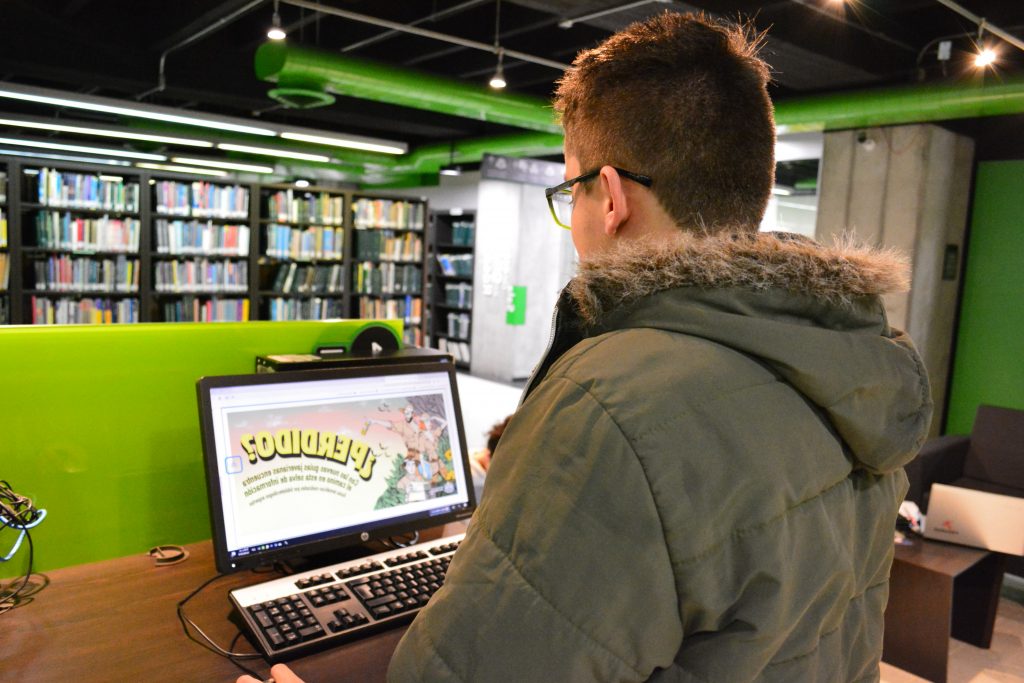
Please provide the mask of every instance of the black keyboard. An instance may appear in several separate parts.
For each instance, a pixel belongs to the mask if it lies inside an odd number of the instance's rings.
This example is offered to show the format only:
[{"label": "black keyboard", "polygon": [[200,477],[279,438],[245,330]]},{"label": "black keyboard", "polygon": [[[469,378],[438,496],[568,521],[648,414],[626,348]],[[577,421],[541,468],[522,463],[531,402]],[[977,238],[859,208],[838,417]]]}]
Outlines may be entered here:
[{"label": "black keyboard", "polygon": [[420,544],[273,580],[231,591],[230,597],[263,654],[273,661],[292,657],[409,622],[443,584],[448,565],[464,534]]}]

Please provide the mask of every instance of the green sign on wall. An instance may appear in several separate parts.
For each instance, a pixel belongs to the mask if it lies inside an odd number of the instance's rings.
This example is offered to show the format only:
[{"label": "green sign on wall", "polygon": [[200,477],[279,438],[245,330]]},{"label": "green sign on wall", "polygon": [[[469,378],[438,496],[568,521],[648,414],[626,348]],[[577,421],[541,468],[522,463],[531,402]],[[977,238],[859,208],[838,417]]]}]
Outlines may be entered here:
[{"label": "green sign on wall", "polygon": [[506,325],[524,325],[526,316],[526,286],[513,286],[510,291],[509,300],[506,317]]}]

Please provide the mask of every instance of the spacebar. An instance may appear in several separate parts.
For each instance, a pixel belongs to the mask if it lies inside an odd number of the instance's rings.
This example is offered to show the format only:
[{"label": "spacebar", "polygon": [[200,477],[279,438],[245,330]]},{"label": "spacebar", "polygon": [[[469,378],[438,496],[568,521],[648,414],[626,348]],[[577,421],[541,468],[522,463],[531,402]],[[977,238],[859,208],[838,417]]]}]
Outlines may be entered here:
[{"label": "spacebar", "polygon": [[392,594],[389,594],[384,596],[366,601],[366,605],[371,608],[390,603],[395,601],[399,598]]}]

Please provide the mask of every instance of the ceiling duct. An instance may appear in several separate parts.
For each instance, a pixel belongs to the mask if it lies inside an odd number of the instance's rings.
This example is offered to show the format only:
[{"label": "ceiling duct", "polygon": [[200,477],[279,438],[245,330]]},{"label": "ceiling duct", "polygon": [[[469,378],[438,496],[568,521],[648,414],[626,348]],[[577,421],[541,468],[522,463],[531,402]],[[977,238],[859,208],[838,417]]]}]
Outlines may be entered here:
[{"label": "ceiling duct", "polygon": [[260,79],[277,83],[278,87],[270,91],[270,95],[287,106],[302,106],[323,97],[321,104],[329,104],[334,95],[348,96],[548,133],[561,133],[561,127],[556,123],[549,103],[542,99],[508,93],[498,93],[488,88],[450,79],[328,52],[318,51],[278,42],[268,42],[259,47],[255,56],[255,73]]}]

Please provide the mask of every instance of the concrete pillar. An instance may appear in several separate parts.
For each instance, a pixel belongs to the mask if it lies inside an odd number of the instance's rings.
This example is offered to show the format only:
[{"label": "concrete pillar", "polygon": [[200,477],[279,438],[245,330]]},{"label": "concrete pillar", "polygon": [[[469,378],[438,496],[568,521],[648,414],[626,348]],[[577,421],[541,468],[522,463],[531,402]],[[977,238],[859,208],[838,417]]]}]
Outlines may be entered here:
[{"label": "concrete pillar", "polygon": [[[574,251],[569,233],[553,224],[542,187],[499,180],[482,180],[479,186],[473,299],[472,374],[498,381],[508,382],[527,378],[544,351],[548,340],[552,313],[559,292],[571,276],[574,268]],[[523,325],[508,324],[506,319],[512,286],[526,287],[526,316]]]},{"label": "concrete pillar", "polygon": [[885,304],[891,325],[909,332],[922,355],[932,382],[932,396],[937,408],[930,433],[937,434],[945,400],[958,287],[974,153],[974,141],[933,125],[913,125],[826,133],[820,175],[816,238],[827,244],[840,235],[851,234],[864,243],[896,248],[911,256],[913,271],[910,292],[885,296]]}]

